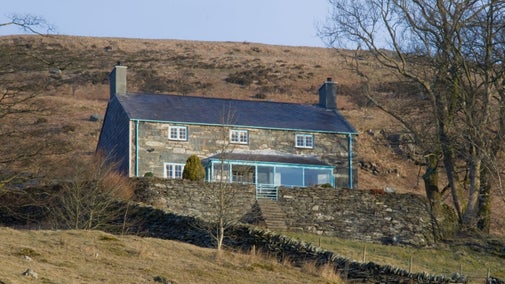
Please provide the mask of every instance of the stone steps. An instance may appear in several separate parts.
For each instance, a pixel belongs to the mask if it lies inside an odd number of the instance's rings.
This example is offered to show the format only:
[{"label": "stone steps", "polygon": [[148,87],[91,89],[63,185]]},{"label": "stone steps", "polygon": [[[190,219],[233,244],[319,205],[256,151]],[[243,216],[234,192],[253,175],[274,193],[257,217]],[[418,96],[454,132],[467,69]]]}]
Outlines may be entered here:
[{"label": "stone steps", "polygon": [[281,209],[276,201],[265,199],[258,199],[257,202],[262,216],[268,229],[272,231],[276,231],[281,232],[287,230],[287,226],[285,221],[287,217],[284,211]]}]

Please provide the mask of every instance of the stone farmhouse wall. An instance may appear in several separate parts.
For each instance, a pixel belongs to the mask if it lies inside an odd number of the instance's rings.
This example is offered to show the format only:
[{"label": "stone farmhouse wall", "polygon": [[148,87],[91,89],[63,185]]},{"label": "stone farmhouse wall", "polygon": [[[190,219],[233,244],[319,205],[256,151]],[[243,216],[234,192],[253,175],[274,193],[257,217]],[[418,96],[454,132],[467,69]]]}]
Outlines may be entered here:
[{"label": "stone farmhouse wall", "polygon": [[[116,96],[114,96],[109,103],[108,110],[105,116],[100,135],[99,143],[97,146],[97,150],[101,151],[110,159],[118,163],[120,172],[127,174],[130,170],[128,164],[129,150],[129,135],[130,129],[128,116],[120,105]],[[104,131],[105,128],[108,131]]]},{"label": "stone farmhouse wall", "polygon": [[[428,210],[427,200],[423,197],[411,194],[375,194],[362,190],[337,189],[317,187],[319,188],[280,188],[278,204],[287,215],[286,224],[289,230],[295,230],[344,238],[392,244],[404,244],[422,246],[431,244],[434,240],[430,216]],[[206,193],[208,184],[177,180],[168,180],[152,178],[140,178],[137,193],[137,198],[142,201],[165,211],[187,216],[199,217],[204,219],[209,217],[211,204]],[[246,185],[235,185],[236,187],[233,199],[235,200],[234,217],[238,220],[252,223],[258,220],[258,208],[255,201],[254,187]]]},{"label": "stone farmhouse wall", "polygon": [[434,240],[431,220],[427,200],[422,196],[411,194],[387,194],[381,191],[374,193],[367,190],[330,189],[321,187],[317,188],[280,188],[278,203],[287,215],[286,225],[292,230],[299,230],[319,234],[366,241],[377,241],[390,244],[399,243],[420,246],[431,244]]},{"label": "stone farmhouse wall", "polygon": [[[163,177],[163,162],[184,164],[190,155],[197,154],[201,160],[222,152],[222,146],[228,144],[230,127],[187,124],[175,124],[139,121],[138,126],[138,140],[135,142],[136,129],[133,123],[130,135],[132,138],[131,145],[138,143],[138,174],[142,177],[145,173],[150,172],[159,177]],[[236,144],[230,144],[226,147],[226,151],[238,153],[243,152],[262,154],[289,154],[307,156],[315,156],[324,162],[335,166],[335,180],[337,187],[346,187],[348,183],[348,137],[342,134],[297,132],[296,131],[233,127],[232,129],[243,130],[248,130],[249,140],[248,145]],[[167,139],[169,126],[188,126],[188,141],[175,141]],[[295,148],[295,134],[314,134],[315,145],[313,149]],[[353,151],[354,185],[357,186],[357,156],[356,137],[353,135]],[[131,165],[136,164],[133,155]],[[132,149],[132,153],[136,150]]]}]

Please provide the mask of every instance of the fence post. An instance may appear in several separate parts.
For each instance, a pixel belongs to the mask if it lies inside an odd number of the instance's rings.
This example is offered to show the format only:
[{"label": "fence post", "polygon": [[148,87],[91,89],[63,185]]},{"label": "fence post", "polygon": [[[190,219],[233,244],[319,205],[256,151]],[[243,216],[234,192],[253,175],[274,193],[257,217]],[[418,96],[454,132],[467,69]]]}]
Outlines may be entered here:
[{"label": "fence post", "polygon": [[348,280],[349,268],[349,262],[347,261],[345,262],[344,271],[344,276],[342,280],[346,281]]},{"label": "fence post", "polygon": [[366,262],[366,244],[363,248],[362,261],[365,262]]},{"label": "fence post", "polygon": [[413,257],[412,254],[409,259],[409,273],[412,273]]}]

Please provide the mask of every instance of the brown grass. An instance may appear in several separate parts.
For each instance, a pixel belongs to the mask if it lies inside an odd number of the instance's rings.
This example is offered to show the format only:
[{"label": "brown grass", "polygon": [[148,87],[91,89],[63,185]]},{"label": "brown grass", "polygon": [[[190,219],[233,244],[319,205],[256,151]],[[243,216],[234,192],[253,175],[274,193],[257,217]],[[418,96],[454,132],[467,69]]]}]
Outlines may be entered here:
[{"label": "brown grass", "polygon": [[337,278],[329,278],[317,273],[308,273],[302,269],[277,263],[274,259],[260,255],[242,254],[223,252],[217,256],[215,250],[202,248],[179,242],[130,236],[118,237],[98,231],[21,231],[5,228],[0,228],[2,258],[0,262],[0,282],[5,283],[17,283],[26,281],[22,273],[29,268],[38,273],[38,280],[44,283],[154,283],[154,279],[170,281],[170,283],[331,283]]}]

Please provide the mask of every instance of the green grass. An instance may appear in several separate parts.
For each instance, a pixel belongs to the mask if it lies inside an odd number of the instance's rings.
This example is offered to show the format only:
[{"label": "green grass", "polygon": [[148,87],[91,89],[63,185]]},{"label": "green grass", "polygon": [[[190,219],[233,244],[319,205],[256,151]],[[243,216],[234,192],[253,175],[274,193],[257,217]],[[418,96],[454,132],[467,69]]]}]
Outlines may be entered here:
[{"label": "green grass", "polygon": [[364,255],[366,262],[374,262],[380,264],[386,264],[405,269],[408,272],[410,265],[413,273],[420,272],[426,272],[431,274],[451,276],[452,274],[461,272],[469,278],[470,282],[483,282],[483,278],[488,274],[488,268],[494,278],[505,279],[505,259],[497,256],[487,254],[473,250],[467,247],[451,247],[447,245],[441,244],[428,248],[417,248],[401,246],[395,246],[385,245],[342,239],[336,237],[320,236],[314,234],[287,232],[286,235],[292,238],[309,242],[324,249],[332,251],[339,255],[361,262]]}]

